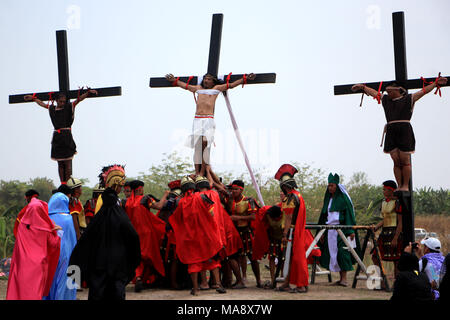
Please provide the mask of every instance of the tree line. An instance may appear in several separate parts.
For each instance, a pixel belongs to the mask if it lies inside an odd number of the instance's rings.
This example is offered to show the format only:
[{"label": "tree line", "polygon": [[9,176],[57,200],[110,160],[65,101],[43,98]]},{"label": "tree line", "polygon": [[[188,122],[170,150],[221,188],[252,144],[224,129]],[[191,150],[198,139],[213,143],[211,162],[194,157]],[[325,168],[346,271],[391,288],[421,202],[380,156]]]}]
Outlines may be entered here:
[{"label": "tree line", "polygon": [[[27,190],[34,189],[39,192],[41,200],[48,202],[54,189],[58,187],[52,180],[45,177],[38,177],[25,182],[16,180],[8,181],[0,180],[0,258],[10,256],[14,245],[13,226],[18,213],[26,204],[24,195]],[[348,179],[341,176],[341,181],[347,189],[353,201],[357,224],[365,224],[376,223],[380,218],[380,205],[383,198],[382,186],[370,184],[366,172],[356,172]],[[305,201],[307,216],[307,223],[317,223],[323,204],[323,199],[327,186],[328,172],[307,164],[292,163],[298,170],[295,179]],[[162,196],[169,182],[191,172],[192,165],[189,159],[181,158],[178,154],[174,153],[165,156],[160,164],[151,166],[147,172],[140,172],[137,177],[127,177],[128,180],[138,179],[145,182],[144,193],[150,193],[158,198]],[[425,187],[414,190],[414,211],[416,215],[450,215],[450,191],[442,189],[436,190],[429,187]],[[259,171],[255,175],[263,198],[266,205],[274,205],[280,202],[280,190],[278,181],[270,177],[264,177]],[[226,185],[237,179],[243,180],[246,186],[244,194],[258,200],[256,191],[252,185],[248,172],[237,175],[227,172],[217,172],[219,176]],[[85,184],[82,188],[83,192],[80,199],[83,204],[92,197],[93,188],[85,185],[90,182],[86,179],[81,179]]]}]

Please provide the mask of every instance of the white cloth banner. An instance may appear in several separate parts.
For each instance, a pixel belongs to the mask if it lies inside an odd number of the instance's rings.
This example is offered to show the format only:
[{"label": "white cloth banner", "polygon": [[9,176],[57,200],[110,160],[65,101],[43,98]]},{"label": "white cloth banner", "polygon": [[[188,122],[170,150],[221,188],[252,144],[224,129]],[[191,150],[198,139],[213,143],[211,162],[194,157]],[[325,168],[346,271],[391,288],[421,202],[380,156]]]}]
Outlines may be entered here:
[{"label": "white cloth banner", "polygon": [[252,182],[253,185],[256,191],[261,205],[263,206],[265,205],[258,185],[255,178],[246,152],[240,135],[239,129],[236,122],[231,106],[228,96],[228,92],[224,92],[224,95],[226,103],[230,116],[233,127],[238,141],[239,145],[244,157],[245,162],[249,172]]}]

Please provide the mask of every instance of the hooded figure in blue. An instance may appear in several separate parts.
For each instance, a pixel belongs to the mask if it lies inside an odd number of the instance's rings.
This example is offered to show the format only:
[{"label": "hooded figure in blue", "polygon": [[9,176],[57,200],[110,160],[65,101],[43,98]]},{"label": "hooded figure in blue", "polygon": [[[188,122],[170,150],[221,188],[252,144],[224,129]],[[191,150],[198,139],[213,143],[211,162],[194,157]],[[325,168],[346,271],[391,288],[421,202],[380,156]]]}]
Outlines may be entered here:
[{"label": "hooded figure in blue", "polygon": [[75,300],[77,291],[75,284],[67,275],[67,270],[71,254],[77,242],[76,234],[72,217],[69,213],[69,198],[62,193],[58,192],[53,195],[48,203],[49,217],[58,225],[63,229],[58,231],[58,234],[61,238],[60,255],[57,267],[49,294],[49,295],[43,298],[45,300]]}]

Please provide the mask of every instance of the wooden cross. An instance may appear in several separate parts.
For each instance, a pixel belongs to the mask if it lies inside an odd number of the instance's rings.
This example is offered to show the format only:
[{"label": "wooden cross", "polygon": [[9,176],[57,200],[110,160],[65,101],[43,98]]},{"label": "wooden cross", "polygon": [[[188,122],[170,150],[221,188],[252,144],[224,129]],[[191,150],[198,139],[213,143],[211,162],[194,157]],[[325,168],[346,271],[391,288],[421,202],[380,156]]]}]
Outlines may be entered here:
[{"label": "wooden cross", "polygon": [[[212,23],[209,54],[207,73],[212,75],[219,79],[225,79],[225,76],[221,77],[218,77],[218,72],[220,52],[223,20],[223,14],[213,14]],[[229,102],[226,97],[227,106],[229,110],[232,123],[248,169],[254,187],[258,195],[259,200],[263,206],[265,204],[257,184],[242,142],[237,125],[234,119]],[[276,73],[257,73],[255,78],[253,80],[247,79],[246,84],[276,83]],[[173,84],[164,77],[157,77],[153,78],[150,78],[149,86],[153,88],[169,87],[173,87]],[[183,76],[178,79],[192,85],[199,85],[202,81],[202,76],[193,76],[191,77]],[[227,79],[230,83],[242,78],[244,74],[227,74]]]},{"label": "wooden cross", "polygon": [[[393,23],[394,55],[395,61],[395,82],[407,90],[410,89],[420,89],[423,87],[423,83],[422,79],[408,79],[407,74],[406,49],[405,36],[404,12],[396,12],[392,13]],[[415,242],[414,233],[413,195],[412,174],[409,183],[409,192],[397,192],[396,194],[403,205],[402,219],[403,229],[403,241],[405,246],[410,242]],[[355,94],[361,94],[361,92],[353,92],[351,89],[354,84],[348,84],[344,85],[338,85],[334,86],[334,95]],[[379,90],[380,82],[374,82],[370,83],[365,83],[366,86],[378,91]],[[394,80],[390,81],[382,81],[380,92],[384,91],[387,85]],[[424,78],[428,82],[433,82],[436,78]],[[440,86],[450,86],[450,81],[446,84]]]},{"label": "wooden cross", "polygon": [[[222,31],[223,19],[223,14],[213,14],[210,44],[208,65],[207,72],[208,73],[217,77],[218,73]],[[254,80],[247,80],[247,84],[275,83],[276,77],[276,73],[261,73],[257,74]],[[172,83],[168,81],[165,77],[151,77],[149,86],[153,88],[169,87],[173,87]],[[244,74],[232,74],[229,79],[230,83],[242,78]],[[197,85],[202,76],[195,76],[190,80],[189,84],[193,85]],[[190,76],[181,76],[179,80],[187,83]]]},{"label": "wooden cross", "polygon": [[[88,89],[70,90],[69,73],[68,53],[67,46],[67,35],[65,30],[56,31],[57,49],[58,70],[59,88],[58,92],[62,92],[66,94],[67,99],[75,99],[80,95],[86,92]],[[111,96],[121,96],[121,86],[117,87],[91,88],[97,91],[98,95],[92,94],[88,94],[88,98],[104,97]],[[32,95],[35,93],[28,93],[26,94],[9,95],[9,103],[12,104],[18,103],[33,102],[33,100],[25,101],[24,98],[27,95]],[[41,92],[35,94],[35,97],[42,101],[52,100],[52,92]]]}]

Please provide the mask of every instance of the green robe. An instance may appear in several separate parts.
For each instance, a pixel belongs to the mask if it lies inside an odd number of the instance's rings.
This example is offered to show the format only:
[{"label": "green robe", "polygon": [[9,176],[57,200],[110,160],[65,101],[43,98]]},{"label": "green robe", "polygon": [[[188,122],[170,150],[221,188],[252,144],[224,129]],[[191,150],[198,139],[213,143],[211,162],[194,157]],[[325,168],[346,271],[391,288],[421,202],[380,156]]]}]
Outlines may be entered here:
[{"label": "green robe", "polygon": [[[339,225],[356,225],[355,215],[354,213],[353,206],[350,199],[337,187],[337,189],[333,197],[333,201],[330,208],[330,212],[339,212]],[[353,270],[353,265],[356,261],[349,251],[343,247],[347,247],[339,235],[337,238],[338,243],[337,246],[338,248],[337,261],[341,271],[349,271]],[[321,250],[321,255],[319,261],[321,266],[329,270],[330,256],[328,245],[328,232],[324,232],[324,241],[318,243]],[[328,217],[328,208],[331,197],[328,188],[325,194],[323,207],[318,222],[319,225],[325,225]],[[359,256],[360,244],[357,234],[355,235],[356,247],[354,249]],[[341,229],[346,237],[355,232],[353,229]]]}]

